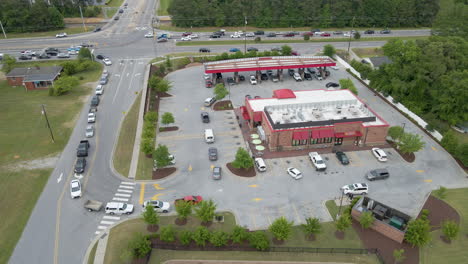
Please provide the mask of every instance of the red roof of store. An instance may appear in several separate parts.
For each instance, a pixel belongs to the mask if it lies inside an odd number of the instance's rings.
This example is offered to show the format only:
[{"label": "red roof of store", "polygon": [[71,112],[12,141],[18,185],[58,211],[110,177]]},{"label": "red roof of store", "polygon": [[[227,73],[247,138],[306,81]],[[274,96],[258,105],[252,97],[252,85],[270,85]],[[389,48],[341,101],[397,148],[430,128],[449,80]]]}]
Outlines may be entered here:
[{"label": "red roof of store", "polygon": [[273,97],[279,99],[285,99],[292,98],[296,98],[296,96],[292,90],[288,89],[278,89],[273,91]]},{"label": "red roof of store", "polygon": [[279,56],[275,57],[261,57],[237,59],[210,62],[204,63],[205,73],[215,73],[234,72],[255,71],[283,69],[308,68],[309,67],[325,67],[336,66],[336,62],[327,56]]}]

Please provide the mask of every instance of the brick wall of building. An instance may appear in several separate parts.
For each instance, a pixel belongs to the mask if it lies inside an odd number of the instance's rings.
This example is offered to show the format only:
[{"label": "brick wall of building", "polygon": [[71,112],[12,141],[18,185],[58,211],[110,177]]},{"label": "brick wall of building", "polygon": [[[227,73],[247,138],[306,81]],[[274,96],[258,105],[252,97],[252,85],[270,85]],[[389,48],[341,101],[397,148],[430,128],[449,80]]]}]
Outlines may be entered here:
[{"label": "brick wall of building", "polygon": [[[374,222],[370,228],[393,240],[399,243],[402,243],[404,239],[405,234],[406,233],[385,223],[376,219],[375,220]],[[353,209],[351,213],[352,217],[357,221],[359,221],[361,214],[362,213],[355,209]]]},{"label": "brick wall of building", "polygon": [[[366,139],[366,145],[371,145],[369,146],[376,145],[380,145],[385,143],[388,130],[389,126],[382,126],[378,127],[368,127],[367,130],[367,137],[363,137]],[[363,129],[366,130],[366,128]]]},{"label": "brick wall of building", "polygon": [[21,77],[7,77],[8,84],[11,86],[22,86],[23,84],[23,79],[25,78]]}]

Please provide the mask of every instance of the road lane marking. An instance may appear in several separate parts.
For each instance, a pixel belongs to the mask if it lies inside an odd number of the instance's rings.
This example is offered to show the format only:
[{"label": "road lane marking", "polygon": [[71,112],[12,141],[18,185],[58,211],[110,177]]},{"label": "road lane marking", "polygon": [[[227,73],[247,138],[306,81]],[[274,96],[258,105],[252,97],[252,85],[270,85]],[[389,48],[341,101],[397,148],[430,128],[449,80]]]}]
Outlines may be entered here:
[{"label": "road lane marking", "polygon": [[157,184],[153,184],[154,188],[157,190],[164,190],[165,188],[159,186],[161,185]]},{"label": "road lane marking", "polygon": [[143,204],[144,197],[145,187],[145,183],[143,183],[139,186],[141,186],[140,193],[139,204]]},{"label": "road lane marking", "polygon": [[[116,92],[115,93],[114,97],[112,101],[112,103],[113,105],[118,94],[123,78],[120,78],[118,83]],[[127,65],[126,63],[122,72],[125,72],[125,70],[127,66]]]},{"label": "road lane marking", "polygon": [[252,185],[248,185],[248,187],[256,188],[259,186],[255,184]]},{"label": "road lane marking", "polygon": [[116,193],[115,196],[124,197],[131,197],[131,194],[128,194]]},{"label": "road lane marking", "polygon": [[96,228],[103,230],[109,228],[106,226],[99,226]]},{"label": "road lane marking", "polygon": [[103,219],[116,220],[120,220],[120,217],[112,216],[104,216]]},{"label": "road lane marking", "polygon": [[133,191],[131,190],[118,189],[117,192],[129,193],[133,193]]},{"label": "road lane marking", "polygon": [[416,172],[421,173],[426,172],[423,170],[416,170]]},{"label": "road lane marking", "polygon": [[424,182],[431,183],[433,181],[430,179],[426,179],[428,180],[424,180]]},{"label": "road lane marking", "polygon": [[[129,90],[131,89],[134,77],[134,74],[136,67],[133,67],[132,74],[130,81],[130,83],[128,89]],[[127,73],[127,78],[129,75],[129,73]]]},{"label": "road lane marking", "polygon": [[119,188],[130,189],[132,189],[133,191],[134,187],[130,186],[121,186],[123,185],[119,186]]},{"label": "road lane marking", "polygon": [[133,182],[121,182],[121,184],[128,185],[135,185],[135,183]]},{"label": "road lane marking", "polygon": [[439,151],[433,146],[431,146],[432,150],[437,151]]},{"label": "road lane marking", "polygon": [[189,165],[188,171],[192,171],[193,169],[191,165]]},{"label": "road lane marking", "polygon": [[256,201],[257,202],[263,200],[262,198],[253,198],[252,201]]},{"label": "road lane marking", "polygon": [[116,222],[108,221],[101,221],[100,224],[109,225],[111,225],[112,224]]},{"label": "road lane marking", "polygon": [[150,199],[154,200],[158,200],[159,196],[165,195],[165,193],[158,193],[160,194],[156,194]]},{"label": "road lane marking", "polygon": [[123,201],[127,202],[129,199],[124,198],[120,198],[114,197],[113,200],[116,201]]},{"label": "road lane marking", "polygon": [[59,177],[57,179],[57,183],[61,183],[60,182],[62,179],[63,173],[61,173]]}]

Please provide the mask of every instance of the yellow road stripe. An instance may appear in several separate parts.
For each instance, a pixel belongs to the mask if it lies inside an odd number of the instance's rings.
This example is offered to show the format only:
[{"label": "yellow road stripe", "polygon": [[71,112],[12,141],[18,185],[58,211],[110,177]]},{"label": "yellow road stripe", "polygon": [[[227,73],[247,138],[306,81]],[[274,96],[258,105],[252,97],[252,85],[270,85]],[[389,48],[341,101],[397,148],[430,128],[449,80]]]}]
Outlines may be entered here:
[{"label": "yellow road stripe", "polygon": [[157,190],[164,190],[165,188],[159,186],[161,185],[157,184],[153,184],[154,188]]},{"label": "yellow road stripe", "polygon": [[430,179],[426,180],[424,180],[424,182],[431,183],[433,181]]},{"label": "yellow road stripe", "polygon": [[144,200],[145,184],[146,183],[141,183],[140,193],[139,204],[143,204]]},{"label": "yellow road stripe", "polygon": [[436,148],[432,146],[432,148],[431,146],[432,150],[437,151],[437,149]]},{"label": "yellow road stripe", "polygon": [[160,193],[155,195],[150,199],[154,200],[158,200],[159,196],[165,195],[165,193]]},{"label": "yellow road stripe", "polygon": [[[255,184],[251,185],[248,185],[248,187],[250,187],[255,188],[259,186]],[[257,197],[256,199],[258,199]]]},{"label": "yellow road stripe", "polygon": [[416,172],[421,173],[426,172],[423,170],[416,170]]},{"label": "yellow road stripe", "polygon": [[252,199],[252,200],[257,202],[263,200],[262,198],[256,198]]}]

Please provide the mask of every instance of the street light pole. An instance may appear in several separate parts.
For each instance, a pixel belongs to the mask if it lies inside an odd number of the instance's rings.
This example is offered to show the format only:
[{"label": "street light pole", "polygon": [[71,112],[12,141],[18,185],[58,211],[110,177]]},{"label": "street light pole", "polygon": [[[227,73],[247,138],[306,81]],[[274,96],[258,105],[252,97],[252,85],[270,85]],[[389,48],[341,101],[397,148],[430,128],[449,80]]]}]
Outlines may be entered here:
[{"label": "street light pole", "polygon": [[404,131],[406,123],[404,122],[402,123],[403,127],[402,125],[403,132],[404,134]]},{"label": "street light pole", "polygon": [[352,28],[350,32],[349,33],[350,37],[349,35],[348,48],[347,52],[348,56],[348,59],[350,59],[350,48],[351,38],[353,34],[352,33],[353,28],[354,30],[354,25],[355,17],[353,17],[352,24]]},{"label": "street light pole", "polygon": [[246,28],[247,22],[247,18],[245,15],[245,19],[244,32],[244,54],[246,54]]},{"label": "street light pole", "polygon": [[42,113],[45,117],[48,129],[49,129],[50,135],[53,142],[55,142],[55,141],[50,125],[47,115],[44,104],[41,105],[42,109]]}]

